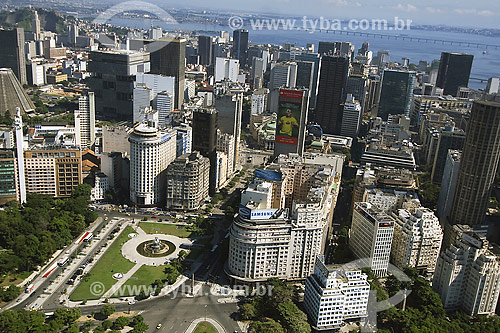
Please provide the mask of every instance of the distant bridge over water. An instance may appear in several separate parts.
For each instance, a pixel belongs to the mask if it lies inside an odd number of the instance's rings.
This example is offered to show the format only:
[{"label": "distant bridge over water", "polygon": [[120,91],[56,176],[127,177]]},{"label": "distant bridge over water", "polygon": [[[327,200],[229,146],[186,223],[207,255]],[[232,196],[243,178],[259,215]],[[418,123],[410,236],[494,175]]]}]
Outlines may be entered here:
[{"label": "distant bridge over water", "polygon": [[495,50],[500,50],[500,45],[482,43],[470,42],[447,40],[430,38],[409,36],[404,34],[393,35],[387,34],[375,33],[363,31],[341,30],[329,30],[321,29],[320,32],[330,33],[335,34],[343,35],[360,36],[376,38],[384,39],[403,40],[412,42],[437,44],[480,48],[486,50],[490,49]]}]

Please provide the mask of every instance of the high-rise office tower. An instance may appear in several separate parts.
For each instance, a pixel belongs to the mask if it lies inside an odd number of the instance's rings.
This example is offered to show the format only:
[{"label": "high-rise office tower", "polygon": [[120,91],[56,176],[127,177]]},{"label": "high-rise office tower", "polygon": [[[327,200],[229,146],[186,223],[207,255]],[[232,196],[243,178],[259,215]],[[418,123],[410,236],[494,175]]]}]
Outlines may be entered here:
[{"label": "high-rise office tower", "polygon": [[79,36],[79,25],[76,23],[74,23],[69,26],[68,38],[70,44],[75,45],[77,44],[77,39]]},{"label": "high-rise office tower", "polygon": [[443,173],[441,184],[437,210],[437,215],[440,219],[444,219],[448,217],[450,213],[455,191],[459,170],[461,154],[461,151],[455,150],[449,150],[447,156]]},{"label": "high-rise office tower", "polygon": [[210,158],[210,181],[209,194],[214,195],[216,191],[216,155],[218,114],[216,109],[210,108],[205,109],[198,109],[193,112],[192,133],[193,137],[192,148],[193,151],[199,151],[204,156]]},{"label": "high-rise office tower", "polygon": [[489,78],[488,81],[485,92],[489,94],[495,94],[500,92],[500,78],[498,77],[491,77],[493,78]]},{"label": "high-rise office tower", "polygon": [[340,135],[350,137],[354,139],[357,138],[361,121],[362,113],[362,109],[360,104],[350,93],[347,97],[343,107],[342,125]]},{"label": "high-rise office tower", "polygon": [[305,132],[308,115],[308,89],[279,89],[279,101],[276,128],[274,152],[275,157],[281,154],[298,153],[301,157],[304,150]]},{"label": "high-rise office tower", "polygon": [[226,80],[234,82],[237,82],[237,78],[239,73],[240,65],[239,60],[235,59],[223,58],[217,57],[215,61],[215,82],[220,82]]},{"label": "high-rise office tower", "polygon": [[334,42],[319,41],[318,48],[318,52],[321,56],[331,54],[329,55],[333,55],[335,51],[335,46]]},{"label": "high-rise office tower", "polygon": [[380,96],[377,116],[382,118],[383,120],[387,120],[389,115],[403,114],[409,116],[410,109],[412,104],[413,90],[415,84],[416,78],[415,72],[392,70],[385,70],[382,79]]},{"label": "high-rise office tower", "polygon": [[296,86],[298,88],[304,88],[308,90],[310,92],[312,88],[313,82],[314,66],[315,66],[314,62],[310,61],[296,61],[297,65]]},{"label": "high-rise office tower", "polygon": [[209,36],[205,36],[201,35],[202,36],[198,36],[198,54],[200,57],[200,64],[203,65],[208,66],[212,64],[213,54],[213,37]]},{"label": "high-rise office tower", "polygon": [[361,48],[359,48],[358,53],[360,55],[365,56],[368,51],[369,47],[369,42],[365,41],[365,43],[364,41]]},{"label": "high-rise office tower", "polygon": [[97,119],[104,120],[133,121],[133,100],[134,80],[137,75],[149,72],[150,68],[150,59],[149,54],[145,53],[130,51],[94,51],[90,52],[88,70],[92,74],[88,81],[89,88],[95,95],[95,101],[96,115]]},{"label": "high-rise office tower", "polygon": [[238,29],[233,31],[233,45],[232,54],[233,58],[238,59],[242,67],[245,67],[247,65],[248,57],[248,30],[242,29]]},{"label": "high-rise office tower", "polygon": [[26,182],[25,169],[24,156],[23,127],[23,123],[20,108],[16,108],[16,114],[14,123],[16,134],[16,143],[17,165],[17,169],[19,188],[19,200],[22,205],[26,202]]},{"label": "high-rise office tower", "polygon": [[165,171],[168,166],[176,157],[176,135],[175,130],[169,130],[165,132],[158,130],[155,124],[149,123],[142,123],[135,127],[133,132],[129,135],[130,149],[130,201],[139,206],[153,206],[162,205],[164,200],[165,184]]},{"label": "high-rise office tower", "polygon": [[346,82],[346,86],[345,93],[346,95],[351,94],[360,104],[363,111],[364,109],[365,100],[368,90],[368,80],[367,76],[358,74],[350,74]]},{"label": "high-rise office tower", "polygon": [[239,155],[241,131],[241,127],[243,104],[243,94],[244,90],[242,86],[236,83],[223,82],[215,86],[215,107],[218,113],[217,127],[221,130],[222,133],[226,133],[232,135],[234,142],[234,151],[232,155],[233,160],[227,162],[232,164],[232,169],[236,170]]},{"label": "high-rise office tower", "polygon": [[271,69],[269,85],[269,89],[273,90],[281,87],[286,88],[295,88],[296,84],[297,74],[297,64],[294,62],[289,62],[285,63],[280,63],[274,64]]},{"label": "high-rise office tower", "polygon": [[38,14],[39,13],[35,10],[33,14],[32,27],[32,31],[34,35],[34,40],[39,40],[40,38],[41,29],[40,22]]},{"label": "high-rise office tower", "polygon": [[300,61],[313,62],[314,64],[312,82],[310,91],[310,95],[309,108],[314,109],[316,108],[316,104],[319,78],[320,62],[321,58],[319,54],[315,53],[304,53],[295,56],[295,60],[298,62]]},{"label": "high-rise office tower", "polygon": [[348,73],[349,65],[349,59],[346,57],[322,56],[316,107],[314,120],[322,127],[324,134],[330,134],[339,135],[341,130],[342,118],[342,106]]},{"label": "high-rise office tower", "polygon": [[175,79],[175,104],[174,106],[177,110],[181,108],[184,102],[185,78],[185,66],[186,44],[186,39],[180,38],[165,41],[161,40],[160,42],[166,45],[157,50],[154,50],[151,54],[151,73],[156,74],[160,74],[166,76],[173,76]]},{"label": "high-rise office tower", "polygon": [[443,89],[445,95],[457,96],[459,87],[467,87],[468,84],[474,56],[472,55],[458,53],[442,52],[439,67],[436,84],[436,86]]},{"label": "high-rise office tower", "polygon": [[500,156],[500,102],[488,101],[483,100],[474,102],[466,132],[466,136],[460,166],[454,199],[451,211],[451,217],[450,222],[453,224],[462,224],[473,225],[480,224],[484,221],[486,210],[495,176]]},{"label": "high-rise office tower", "polygon": [[450,128],[446,128],[439,133],[439,137],[433,162],[431,174],[431,179],[433,183],[440,184],[442,179],[447,157],[449,150],[455,150],[457,149],[462,150],[465,142],[466,135],[463,130],[452,127]]},{"label": "high-rise office tower", "polygon": [[0,171],[2,176],[2,180],[0,183],[0,204],[4,205],[8,202],[14,200],[16,201],[19,200],[19,183],[17,175],[17,167],[15,151],[12,149],[0,148]]},{"label": "high-rise office tower", "polygon": [[22,85],[27,84],[25,52],[25,45],[24,28],[15,28],[12,30],[0,30],[0,68],[11,68]]},{"label": "high-rise office tower", "polygon": [[389,262],[395,222],[393,218],[367,202],[357,202],[354,205],[349,245],[356,257],[360,259],[366,259],[374,274],[379,277],[386,276]]},{"label": "high-rise office tower", "polygon": [[95,141],[95,100],[93,92],[89,92],[85,95],[82,95],[79,99],[79,109],[75,111],[75,130],[76,144],[81,147],[82,151],[86,150],[91,148]]}]

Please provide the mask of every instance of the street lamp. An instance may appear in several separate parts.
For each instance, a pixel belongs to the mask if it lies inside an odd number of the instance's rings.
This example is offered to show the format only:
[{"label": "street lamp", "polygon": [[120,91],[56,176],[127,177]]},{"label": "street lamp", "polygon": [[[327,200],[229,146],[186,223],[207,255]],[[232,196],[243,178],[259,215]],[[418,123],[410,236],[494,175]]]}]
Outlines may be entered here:
[{"label": "street lamp", "polygon": [[205,310],[205,321],[207,321],[207,305],[204,306]]}]

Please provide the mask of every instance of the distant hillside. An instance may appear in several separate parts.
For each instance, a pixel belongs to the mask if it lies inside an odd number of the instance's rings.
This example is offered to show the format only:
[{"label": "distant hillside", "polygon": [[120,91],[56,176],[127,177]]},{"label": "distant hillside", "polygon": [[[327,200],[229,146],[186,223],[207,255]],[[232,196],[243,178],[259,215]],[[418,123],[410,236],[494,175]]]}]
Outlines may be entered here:
[{"label": "distant hillside", "polygon": [[[6,28],[21,27],[28,31],[32,31],[33,11],[27,8],[23,8],[12,12],[0,12],[0,25]],[[65,18],[61,15],[53,11],[49,11],[42,9],[37,9],[42,29],[47,31],[51,31],[60,34],[65,32]]]}]

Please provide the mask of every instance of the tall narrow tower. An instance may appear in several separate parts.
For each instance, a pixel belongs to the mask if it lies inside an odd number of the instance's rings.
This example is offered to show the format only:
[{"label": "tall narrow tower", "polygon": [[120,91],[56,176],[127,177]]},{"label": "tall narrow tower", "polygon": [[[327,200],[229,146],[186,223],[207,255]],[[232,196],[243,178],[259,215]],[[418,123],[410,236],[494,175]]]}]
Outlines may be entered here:
[{"label": "tall narrow tower", "polygon": [[16,137],[17,163],[18,170],[19,184],[19,195],[20,203],[22,204],[26,202],[26,188],[25,173],[24,160],[23,137],[23,124],[19,106],[16,109],[16,115],[14,125],[15,123]]},{"label": "tall narrow tower", "polygon": [[493,101],[475,101],[473,105],[469,122],[467,127],[463,153],[461,159],[456,188],[451,211],[451,224],[460,224],[475,225],[482,224],[486,216],[487,206],[494,181],[500,155],[500,103]]},{"label": "tall narrow tower", "polygon": [[37,11],[35,10],[33,14],[32,28],[32,32],[33,30],[35,40],[40,40],[41,28],[39,17]]}]

